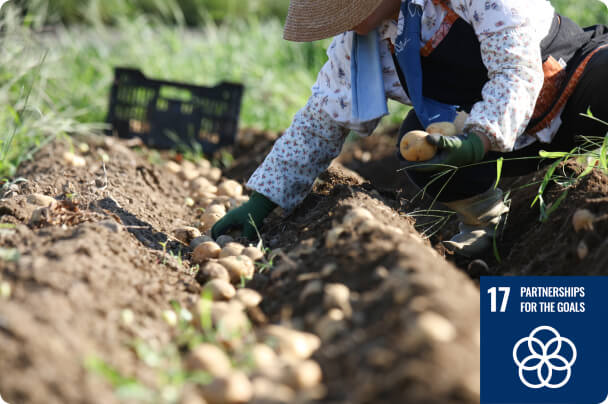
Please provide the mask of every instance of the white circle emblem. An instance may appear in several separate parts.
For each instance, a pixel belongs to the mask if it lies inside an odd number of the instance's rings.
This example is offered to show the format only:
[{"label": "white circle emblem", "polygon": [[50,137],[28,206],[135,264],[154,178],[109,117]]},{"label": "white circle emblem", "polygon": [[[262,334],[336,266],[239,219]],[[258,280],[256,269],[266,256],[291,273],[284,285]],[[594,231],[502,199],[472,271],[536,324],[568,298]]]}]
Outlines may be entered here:
[{"label": "white circle emblem", "polygon": [[[520,339],[515,345],[513,349],[513,358],[519,369],[519,377],[522,383],[529,388],[536,389],[545,387],[553,389],[557,389],[562,387],[567,384],[571,376],[571,369],[577,357],[577,351],[575,346],[571,340],[561,336],[557,330],[549,326],[539,326],[532,331],[529,336]],[[535,336],[542,331],[547,331],[555,335],[545,342]],[[571,357],[569,360],[561,355],[563,344],[570,345],[571,353]],[[536,372],[539,383],[532,383],[527,380],[525,372]],[[521,347],[523,352],[527,347],[528,355],[520,360],[518,354]],[[560,377],[553,373],[556,371],[566,372],[562,379],[557,381],[552,379]],[[549,350],[552,346],[556,347],[549,352]],[[543,369],[547,369],[544,375]]]}]

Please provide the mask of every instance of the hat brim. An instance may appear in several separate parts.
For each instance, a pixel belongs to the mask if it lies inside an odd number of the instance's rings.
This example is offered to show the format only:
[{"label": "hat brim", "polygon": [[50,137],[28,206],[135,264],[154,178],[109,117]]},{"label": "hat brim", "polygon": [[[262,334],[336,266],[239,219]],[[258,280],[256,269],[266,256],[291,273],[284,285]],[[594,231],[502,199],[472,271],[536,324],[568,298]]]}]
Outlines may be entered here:
[{"label": "hat brim", "polygon": [[284,39],[297,42],[306,42],[329,38],[350,30],[371,15],[383,0],[337,0],[333,1],[319,0],[291,0],[288,11],[283,34]]}]

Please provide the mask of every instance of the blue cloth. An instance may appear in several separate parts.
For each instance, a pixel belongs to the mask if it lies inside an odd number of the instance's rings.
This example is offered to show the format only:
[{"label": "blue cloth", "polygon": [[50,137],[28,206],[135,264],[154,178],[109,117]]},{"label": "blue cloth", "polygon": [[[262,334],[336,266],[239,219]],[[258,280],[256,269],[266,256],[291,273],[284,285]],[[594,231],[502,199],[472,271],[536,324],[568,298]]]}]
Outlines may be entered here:
[{"label": "blue cloth", "polygon": [[378,36],[377,30],[373,30],[369,34],[362,36],[354,32],[351,56],[351,79],[352,101],[352,114],[353,118],[362,122],[370,121],[381,117],[389,113],[388,111],[384,86]]},{"label": "blue cloth", "polygon": [[430,124],[434,122],[442,122],[446,121],[453,122],[456,116],[456,106],[442,103],[428,98],[422,95],[422,70],[420,53],[421,45],[421,26],[422,8],[411,1],[401,3],[401,12],[404,17],[404,28],[398,35],[395,42],[395,53],[406,82],[408,94],[418,118],[425,128]]}]

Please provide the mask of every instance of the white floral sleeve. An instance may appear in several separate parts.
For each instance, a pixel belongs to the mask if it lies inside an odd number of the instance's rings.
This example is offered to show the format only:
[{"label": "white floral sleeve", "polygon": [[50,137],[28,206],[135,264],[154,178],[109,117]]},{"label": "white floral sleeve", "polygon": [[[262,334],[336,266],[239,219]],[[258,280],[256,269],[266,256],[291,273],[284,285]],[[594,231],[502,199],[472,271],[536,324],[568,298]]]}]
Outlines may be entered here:
[{"label": "white floral sleeve", "polygon": [[465,126],[465,131],[484,134],[490,139],[492,150],[507,152],[513,150],[517,137],[523,133],[532,115],[536,101],[542,86],[544,77],[539,45],[531,43],[531,39],[525,29],[510,29],[500,33],[484,34],[480,39],[482,58],[488,70],[489,80],[482,89],[482,101],[474,105]]},{"label": "white floral sleeve", "polygon": [[532,115],[536,100],[543,84],[543,74],[540,43],[549,30],[553,16],[553,9],[549,3],[544,1],[512,0],[452,0],[451,5],[455,12],[472,25],[478,37],[483,61],[488,71],[489,80],[484,86],[482,92],[482,101],[475,104],[465,125],[465,130],[486,135],[490,140],[492,150],[507,152],[513,150],[517,138],[522,135]]},{"label": "white floral sleeve", "polygon": [[326,113],[316,105],[312,96],[308,103],[295,116],[290,127],[286,131],[275,143],[271,151],[249,179],[247,187],[264,195],[287,211],[291,211],[308,195],[317,176],[327,168],[331,162],[340,152],[348,130],[338,124]]}]

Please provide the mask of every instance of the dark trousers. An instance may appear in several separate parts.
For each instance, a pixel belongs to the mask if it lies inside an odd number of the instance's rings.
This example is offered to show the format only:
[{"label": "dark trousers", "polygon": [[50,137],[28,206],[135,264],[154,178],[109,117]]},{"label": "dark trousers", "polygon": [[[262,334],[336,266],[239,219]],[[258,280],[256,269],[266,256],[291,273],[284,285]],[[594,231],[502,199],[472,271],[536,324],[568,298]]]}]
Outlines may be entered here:
[{"label": "dark trousers", "polygon": [[[422,188],[427,187],[426,192],[444,203],[468,198],[483,193],[493,186],[496,180],[496,159],[503,157],[502,175],[507,177],[528,174],[551,162],[537,158],[517,159],[524,157],[539,157],[539,150],[554,151],[569,151],[583,141],[579,136],[594,137],[604,137],[608,131],[608,126],[587,117],[582,116],[589,108],[596,118],[608,122],[608,48],[604,48],[596,53],[589,61],[575,90],[568,100],[561,115],[562,123],[551,144],[536,142],[524,148],[507,153],[495,152],[487,153],[482,164],[460,168],[451,174],[447,174],[433,182],[433,175],[406,170],[412,181]],[[412,109],[403,121],[400,129],[397,150],[402,136],[410,130],[424,129]],[[402,158],[397,151],[398,158]]]}]

